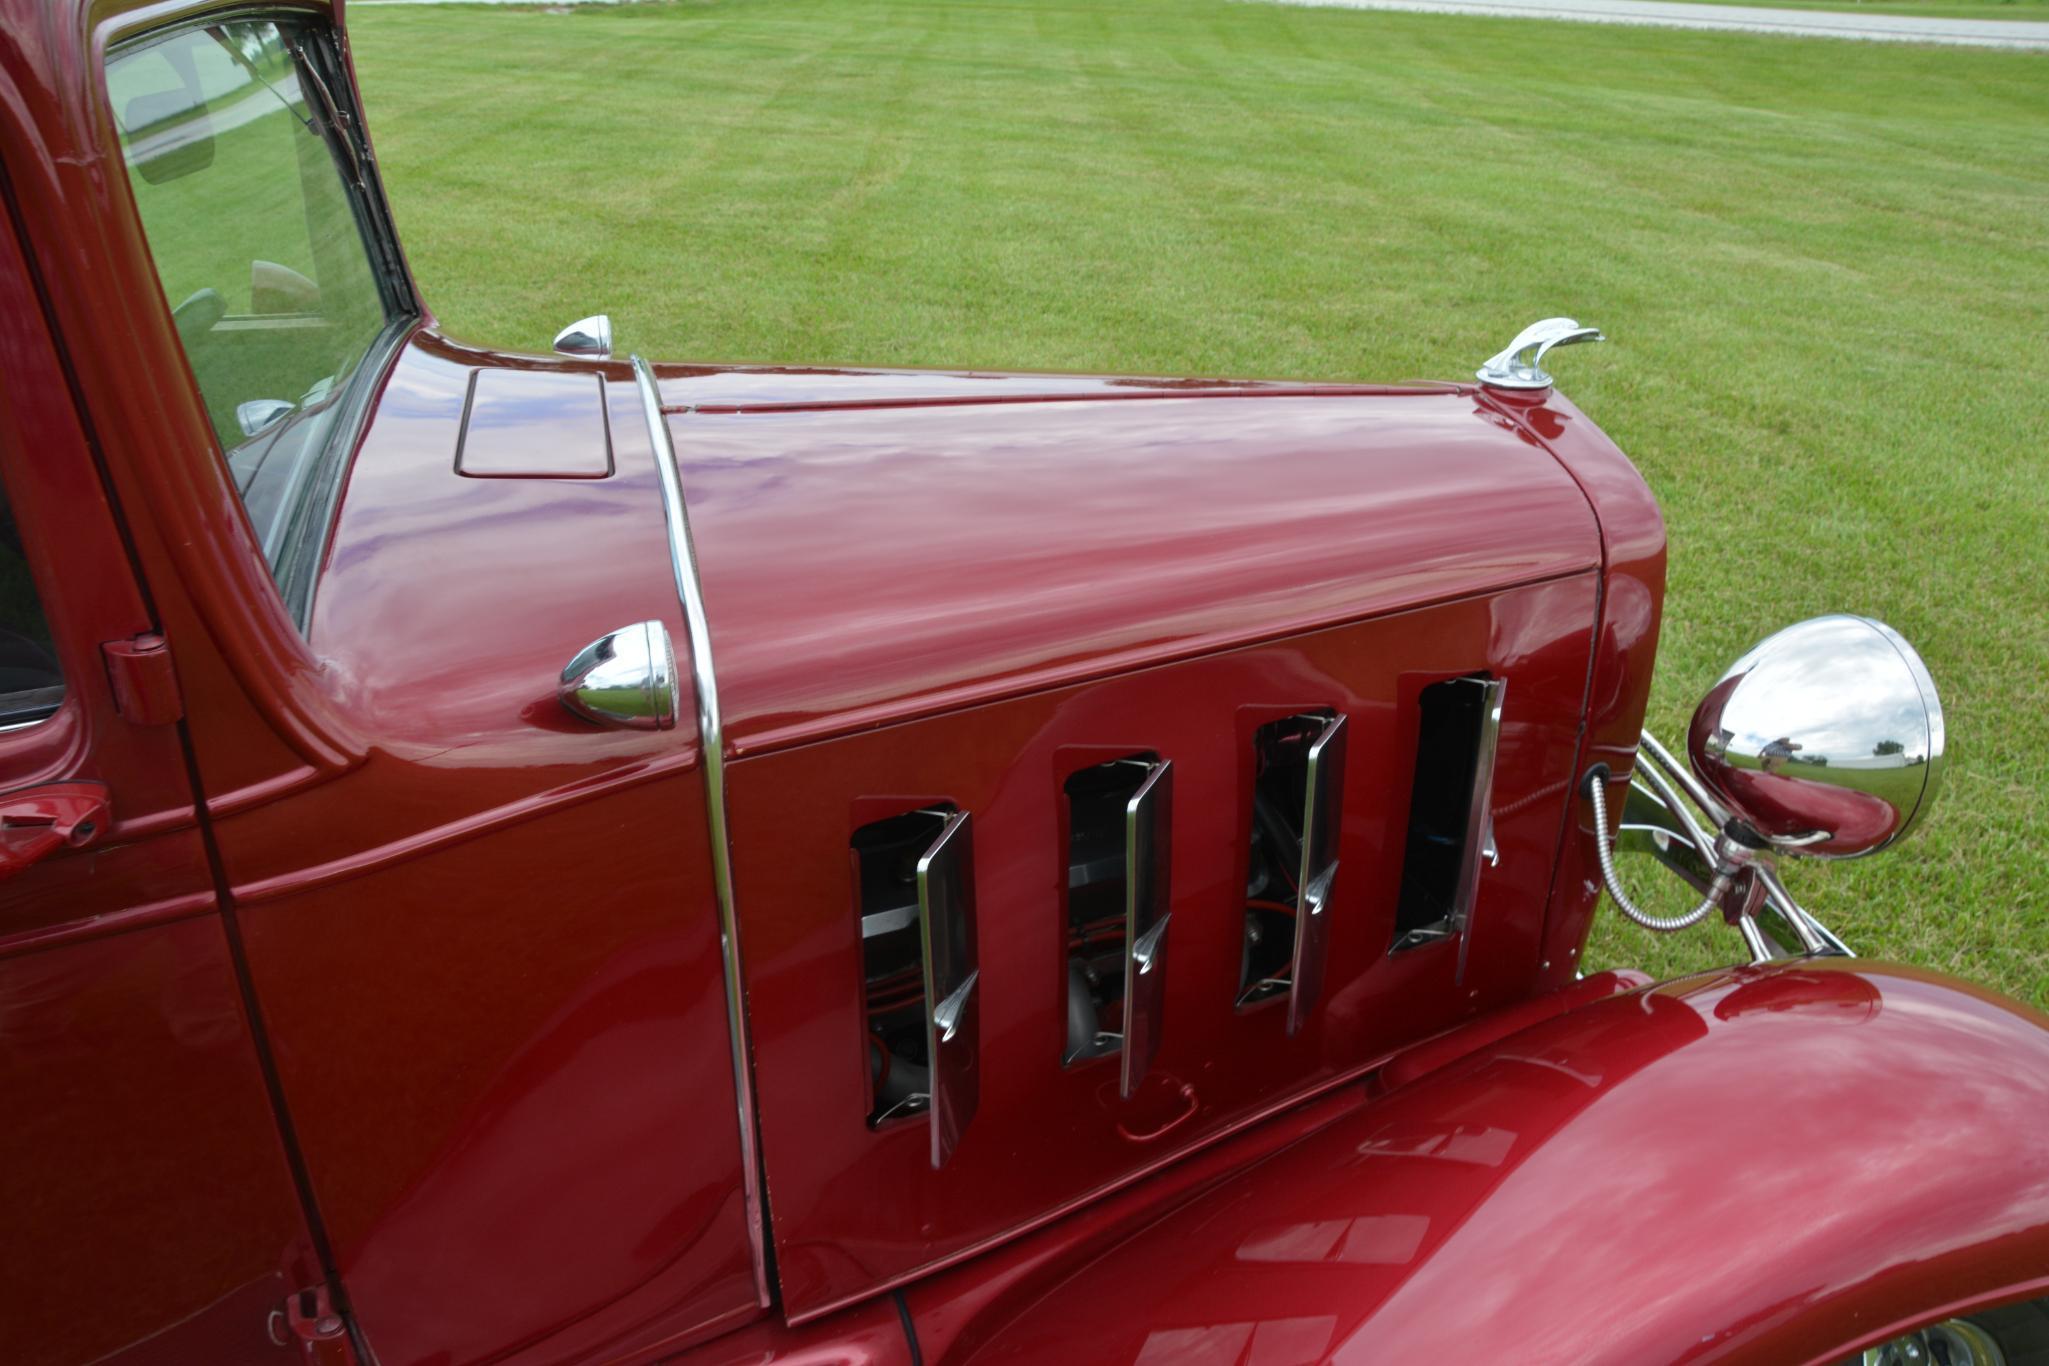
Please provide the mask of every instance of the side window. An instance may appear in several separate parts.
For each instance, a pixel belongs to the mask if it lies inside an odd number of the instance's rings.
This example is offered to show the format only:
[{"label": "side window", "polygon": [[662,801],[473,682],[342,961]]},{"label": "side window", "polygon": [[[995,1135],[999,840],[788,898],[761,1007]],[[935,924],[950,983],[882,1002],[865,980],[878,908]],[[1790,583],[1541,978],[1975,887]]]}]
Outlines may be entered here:
[{"label": "side window", "polygon": [[306,504],[321,490],[324,453],[342,438],[351,387],[372,348],[402,311],[396,292],[376,264],[381,258],[362,202],[357,152],[336,124],[333,89],[309,26],[240,20],[184,29],[118,49],[107,64],[107,84],[132,189],[167,305],[245,506],[275,574],[309,521]]},{"label": "side window", "polygon": [[46,619],[32,580],[5,490],[0,490],[0,729],[42,720],[57,708],[66,690],[55,658]]}]

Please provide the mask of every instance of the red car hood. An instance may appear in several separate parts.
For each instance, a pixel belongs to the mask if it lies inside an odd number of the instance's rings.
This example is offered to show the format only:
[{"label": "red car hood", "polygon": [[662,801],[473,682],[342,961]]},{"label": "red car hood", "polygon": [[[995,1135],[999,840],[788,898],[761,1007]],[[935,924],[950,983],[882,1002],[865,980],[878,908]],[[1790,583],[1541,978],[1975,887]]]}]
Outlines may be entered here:
[{"label": "red car hood", "polygon": [[[731,746],[743,753],[1599,566],[1601,529],[1573,477],[1526,433],[1457,385],[1400,389],[1056,376],[665,367],[657,371],[695,536]],[[397,363],[348,479],[310,629],[313,643],[392,742],[465,736],[506,760],[510,743],[549,763],[554,673],[589,639],[638,619],[661,617],[682,640],[651,445],[628,367],[480,353],[423,332]],[[585,375],[594,392],[583,398],[567,375]]]},{"label": "red car hood", "polygon": [[1575,482],[1550,455],[1471,395],[1452,386],[1380,390],[1026,376],[664,372],[662,388],[696,542],[731,745],[743,753],[1598,566],[1600,528]]}]

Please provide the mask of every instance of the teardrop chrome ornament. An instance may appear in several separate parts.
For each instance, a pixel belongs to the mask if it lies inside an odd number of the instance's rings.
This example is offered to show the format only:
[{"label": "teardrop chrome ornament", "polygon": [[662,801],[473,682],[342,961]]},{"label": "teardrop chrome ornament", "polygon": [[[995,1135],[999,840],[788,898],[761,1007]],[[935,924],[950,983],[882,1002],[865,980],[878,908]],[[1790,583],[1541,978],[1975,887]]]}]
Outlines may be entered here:
[{"label": "teardrop chrome ornament", "polygon": [[666,730],[675,726],[678,707],[675,659],[670,637],[662,622],[649,620],[609,633],[582,649],[562,672],[557,698],[569,712],[598,724],[616,728]]},{"label": "teardrop chrome ornament", "polygon": [[577,320],[559,331],[552,344],[552,349],[561,354],[603,359],[610,356],[613,341],[611,320],[608,315],[599,314]]}]

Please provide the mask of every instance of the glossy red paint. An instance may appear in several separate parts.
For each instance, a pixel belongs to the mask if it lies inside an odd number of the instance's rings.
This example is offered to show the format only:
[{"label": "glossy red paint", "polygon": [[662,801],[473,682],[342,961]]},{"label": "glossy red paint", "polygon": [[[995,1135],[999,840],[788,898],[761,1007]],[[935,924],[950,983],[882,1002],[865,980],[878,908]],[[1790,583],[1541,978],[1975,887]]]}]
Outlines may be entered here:
[{"label": "glossy red paint", "polygon": [[220,918],[204,915],[0,957],[0,1087],[8,1118],[0,1133],[0,1219],[11,1267],[0,1287],[0,1356],[11,1362],[285,1362],[266,1329],[288,1292],[319,1277],[278,1140]]},{"label": "glossy red paint", "polygon": [[[52,5],[35,0],[0,0],[0,163],[6,167],[7,192],[64,351],[71,391],[90,416],[93,439],[163,631],[172,644],[183,695],[207,700],[212,716],[194,725],[222,733],[220,743],[201,748],[331,772],[347,768],[366,750],[279,596],[223,461],[192,456],[218,447],[170,319],[127,184],[102,76],[106,47],[149,28],[240,6],[222,2],[172,6],[149,0],[88,0]],[[389,214],[374,175],[367,190],[377,211]]]},{"label": "glossy red paint", "polygon": [[[153,620],[97,472],[10,215],[0,214],[0,461],[10,523],[49,618],[66,694],[54,717],[0,731],[0,820],[51,817],[52,824],[0,833],[18,864],[0,886],[0,1235],[8,1270],[0,1279],[0,1359],[11,1361],[265,1360],[274,1355],[264,1325],[285,1294],[320,1274],[274,1119],[201,837],[178,729],[123,714],[101,646],[149,633]],[[61,839],[62,820],[92,819],[93,834]],[[84,802],[55,810],[52,793],[69,791]]]},{"label": "glossy red paint", "polygon": [[535,370],[493,366],[473,369],[456,457],[457,472],[474,477],[604,478],[613,471],[605,384],[601,375],[566,368]]},{"label": "glossy red paint", "polygon": [[[932,710],[968,696],[1212,648],[1265,627],[1358,616],[1455,591],[1514,579],[1555,579],[1536,607],[1462,608],[1471,624],[1457,658],[1431,660],[1426,650],[1408,686],[1485,664],[1531,670],[1532,687],[1510,704],[1511,753],[1538,734],[1530,771],[1543,774],[1506,791],[1550,799],[1528,805],[1525,867],[1545,863],[1554,837],[1586,667],[1592,585],[1585,575],[1599,556],[1586,506],[1552,461],[1476,420],[1471,400],[1455,394],[1187,398],[723,415],[716,440],[684,418],[673,423],[685,468],[736,749],[761,748],[755,715],[801,712],[807,727],[771,736],[783,743]],[[644,431],[616,366],[574,367],[473,352],[423,333],[401,355],[351,474],[310,636],[334,684],[351,698],[354,728],[380,738],[379,754],[343,781],[294,784],[293,769],[256,770],[234,791],[213,781],[221,841],[241,901],[258,985],[271,1008],[288,1096],[357,1307],[384,1353],[399,1346],[377,1331],[379,1287],[388,1283],[387,1322],[419,1319],[398,1287],[416,1287],[446,1302],[447,1282],[422,1275],[404,1240],[377,1231],[375,1212],[393,1203],[409,1174],[438,1161],[426,1145],[415,1156],[378,1155],[350,1137],[347,1163],[329,1151],[346,1134],[359,1097],[413,1084],[406,1076],[434,1065],[409,1042],[422,1032],[415,1026],[390,1031],[391,1050],[370,1048],[330,994],[356,989],[385,961],[504,962],[504,950],[475,942],[429,956],[407,942],[426,929],[404,903],[372,894],[367,905],[391,904],[389,923],[364,907],[358,875],[374,875],[372,885],[427,886],[436,847],[544,817],[561,832],[588,788],[631,782],[642,767],[665,767],[679,786],[667,792],[682,811],[697,812],[684,789],[696,779],[686,740],[597,734],[558,716],[544,682],[587,637],[653,616],[682,636],[663,568],[664,540]],[[1348,479],[1339,518],[1325,529],[1338,548],[1279,532],[1277,510],[1232,512],[1229,529],[1254,575],[1208,569],[1190,540],[1131,551],[1118,573],[1143,580],[1132,557],[1150,554],[1160,586],[1147,597],[1097,604],[1089,633],[1130,643],[1121,651],[1046,659],[1058,647],[1059,614],[1040,611],[1045,644],[1011,640],[976,623],[1016,621],[1016,613],[989,613],[991,596],[1018,583],[1014,554],[1051,563],[1026,519],[1005,523],[981,539],[993,569],[978,579],[949,579],[949,604],[933,602],[943,627],[909,653],[874,632],[853,591],[814,605],[811,630],[843,654],[865,652],[868,691],[894,700],[882,711],[845,705],[837,695],[805,697],[820,682],[845,689],[859,670],[817,667],[818,654],[791,654],[789,640],[802,629],[787,613],[789,584],[831,579],[819,552],[791,569],[818,530],[856,515],[851,489],[886,476],[908,490],[932,481],[912,524],[955,526],[1023,496],[1049,476],[1048,461],[1101,460],[1111,435],[1086,443],[1085,425],[1100,420],[1124,444],[1156,445],[1159,424],[1207,431],[1207,457],[1173,491],[1173,507],[1213,507],[1268,460],[1304,481]],[[475,374],[490,370],[500,385],[583,369],[609,382],[616,471],[609,479],[468,481],[450,466]],[[1428,496],[1450,491],[1439,479],[1470,482],[1500,461],[1528,479],[1519,531],[1508,555],[1489,537],[1448,544]],[[1012,1193],[915,1254],[882,1260],[899,1273],[1043,1214],[1034,1195]],[[861,582],[931,581],[953,542],[899,536],[895,560]],[[1120,1138],[1107,1159],[1093,1159],[1054,1183],[1067,1203],[1159,1160],[1133,1161]],[[855,797],[892,784],[850,789],[825,835],[834,929],[845,929],[845,810]],[[752,836],[782,824],[772,808],[751,816],[742,805],[756,781],[735,767],[735,827],[749,847],[779,860],[783,841]],[[811,1313],[879,1282],[874,1273],[812,1291],[792,1286],[803,1259],[785,1262],[785,1303]],[[1440,435],[1452,475],[1410,476],[1418,488],[1398,488],[1396,453]],[[1133,711],[1151,707],[1152,684],[1097,700],[1095,727],[1129,732]],[[1111,517],[1072,517],[1066,551],[1079,561],[1114,545]],[[1243,1099],[1209,1103],[1175,1142],[1199,1141],[1246,1114]],[[1215,606],[1221,629],[1190,636],[1171,608],[1201,593]],[[1258,411],[1285,403],[1290,426],[1311,425],[1278,449]],[[1328,585],[1290,618],[1277,615],[1287,582]],[[1345,597],[1344,583],[1370,580],[1367,563],[1409,566],[1364,595]],[[949,784],[1002,778],[1010,766],[994,751],[972,772],[949,775]],[[765,1069],[802,1079],[811,1065],[762,1044]],[[1079,614],[1086,582],[1054,584],[1055,606]],[[1028,451],[1039,452],[1029,469],[1017,469],[989,496],[977,487]],[[793,481],[760,456],[767,445],[795,460],[810,478]],[[458,563],[466,570],[444,593],[420,594],[415,586]],[[1230,690],[1246,691],[1261,667],[1242,660],[1228,667]],[[1503,984],[1453,1007],[1458,1014],[1478,1009],[1520,988]],[[495,653],[448,655],[450,638],[496,642]],[[1135,458],[1121,502],[1139,499],[1147,482]],[[521,880],[527,903],[548,912],[547,893],[533,877]],[[743,901],[778,905],[778,892],[751,888],[742,868]],[[391,1174],[367,1186],[354,1173],[375,1157]],[[798,1189],[796,1172],[770,1164],[784,1199]],[[385,787],[406,794],[386,808],[357,792]],[[1539,899],[1514,914],[1533,943]],[[436,1215],[449,1226],[475,1221],[459,1204]],[[1342,700],[1345,688],[1333,679],[1301,685]],[[786,781],[771,774],[760,789],[771,808]],[[1523,954],[1500,959],[1511,978],[1528,974]],[[878,609],[908,622],[912,596]],[[284,829],[331,832],[317,841],[281,839]],[[761,619],[750,607],[783,602],[784,615]],[[830,1157],[818,1167],[824,1182],[845,1176]],[[931,679],[928,666],[952,661],[959,674]],[[721,1113],[715,1084],[704,1092],[704,1112]],[[1256,1047],[1239,1064],[1249,1077],[1260,1070]],[[1314,1069],[1325,1078],[1344,1070],[1341,1057]],[[525,1277],[498,1267],[495,1281],[522,1284]],[[702,865],[681,871],[703,893]],[[682,816],[679,831],[702,828],[697,814]],[[790,697],[782,712],[752,699]],[[1194,717],[1178,728],[1192,737],[1204,724]],[[901,381],[885,374],[867,378],[877,388]],[[1296,1092],[1266,1094],[1264,1109]],[[1398,409],[1390,419],[1375,416],[1379,403]]]},{"label": "glossy red paint", "polygon": [[697,411],[671,420],[698,548],[732,750],[740,756],[906,718],[1593,568],[1601,558],[1596,524],[1570,476],[1543,452],[1497,428],[1469,395],[1429,391],[1331,397],[1275,390],[1252,396],[1208,396],[886,406],[786,413],[759,402],[738,416]]},{"label": "glossy red paint", "polygon": [[664,407],[677,412],[695,408],[710,412],[946,404],[951,405],[1065,400],[1075,398],[1141,398],[1162,395],[1297,393],[1356,396],[1457,391],[1461,386],[1446,384],[1369,385],[1188,377],[1102,376],[1037,372],[977,372],[805,366],[739,366],[662,364],[655,369]]},{"label": "glossy red paint", "polygon": [[1651,977],[1633,970],[1613,970],[1582,979],[1558,990],[1536,995],[1405,1048],[1369,1077],[1369,1092],[1376,1095],[1405,1086],[1466,1057],[1489,1045],[1604,997],[1654,985]]},{"label": "glossy red paint", "polygon": [[[220,459],[134,217],[99,78],[108,43],[227,3],[1,0],[0,467],[73,689],[56,718],[0,737],[0,798],[54,783],[104,783],[112,824],[0,884],[0,1095],[32,1120],[0,1132],[1,1205],[25,1220],[0,1322],[8,1359],[260,1359],[303,1320],[332,1354],[345,1343],[283,1294],[324,1295],[386,1366],[477,1361],[904,1362],[907,1304],[927,1359],[1198,1351],[1473,1356],[1604,1325],[1613,1360],[1809,1353],[2005,1286],[2043,1257],[2039,1087],[2044,1042],[2035,1016],[1901,970],[1837,966],[1729,974],[1611,1000],[1619,979],[1570,984],[1598,893],[1577,774],[1604,760],[1624,782],[1645,704],[1663,589],[1664,530],[1642,478],[1580,412],[1554,393],[1103,377],[664,366],[658,384],[690,504],[723,700],[738,909],[778,1279],[751,1246],[697,737],[592,729],[554,701],[559,668],[597,635],[645,619],[686,640],[648,430],[626,365],[474,350],[438,335],[423,305],[377,376],[305,631],[287,613]],[[982,954],[982,1103],[949,1163],[933,1170],[921,1126],[870,1131],[848,835],[857,823],[939,796],[974,814]],[[1062,782],[1082,765],[1142,750],[1174,761],[1174,933],[1154,1076],[1120,1101],[1114,1063],[1060,1066]],[[1292,1038],[1280,1002],[1234,1009],[1253,730],[1319,707],[1345,713],[1351,733],[1323,1002]],[[1501,863],[1484,874],[1463,978],[1455,940],[1389,956],[1422,686],[1482,670],[1509,681],[1491,815]],[[1971,1117],[1960,1132],[1914,1127],[1902,1096]],[[1762,1128],[1758,1078],[1792,1089]]]},{"label": "glossy red paint", "polygon": [[[1583,775],[1599,762],[1609,766],[1610,825],[1618,824],[1648,703],[1663,607],[1667,556],[1663,520],[1654,497],[1633,464],[1571,401],[1552,389],[1523,394],[1482,389],[1479,400],[1526,439],[1552,452],[1580,485],[1600,524],[1603,556],[1601,597],[1583,743],[1573,772]],[[1540,983],[1553,988],[1573,979],[1602,893],[1590,810],[1584,801],[1574,803],[1575,823],[1561,843],[1540,968]]]},{"label": "glossy red paint", "polygon": [[101,649],[117,711],[131,724],[146,726],[167,725],[183,717],[182,701],[178,693],[176,673],[167,643],[161,634],[152,632],[132,639],[103,642]]},{"label": "glossy red paint", "polygon": [[933,1362],[957,1361],[1001,1339],[1011,1322],[1088,1265],[1190,1201],[1248,1171],[1306,1137],[1356,1111],[1401,1068],[1415,1076],[1434,1071],[1508,1035],[1600,999],[1647,984],[1640,974],[1603,973],[1475,1020],[1405,1048],[1357,1083],[1335,1087],[1201,1149],[1144,1181],[1129,1184],[1054,1223],[1014,1239],[970,1261],[923,1279],[902,1292],[913,1319],[923,1359]]},{"label": "glossy red paint", "polygon": [[[86,356],[79,384],[100,421],[177,662],[209,813],[319,1214],[364,1333],[386,1361],[685,1341],[754,1312],[736,1211],[691,1214],[734,1186],[738,1154],[721,1125],[691,1122],[726,1110],[695,765],[687,739],[593,735],[562,719],[547,698],[555,668],[588,638],[632,619],[676,620],[645,444],[621,368],[470,352],[423,331],[395,359],[352,471],[306,640],[282,621],[245,521],[219,468],[166,455],[208,442],[190,387],[135,394]],[[1511,615],[1492,644],[1485,601],[1438,609],[1469,623],[1461,659],[1548,657],[1527,737],[1551,788],[1569,752],[1597,544],[1583,505],[1552,463],[1493,431],[1468,394],[1159,380],[683,369],[664,372],[668,401],[701,408],[678,427],[742,751],[771,747],[1537,579],[1561,607]],[[82,32],[46,23],[12,69],[71,71],[63,120],[21,118],[10,130],[38,175],[19,189],[25,218],[49,224],[85,204],[98,236],[49,243],[43,267],[71,299],[149,296],[154,287],[95,100],[96,49],[131,25],[121,6],[100,6]],[[1056,1209],[1161,1160],[1126,1153],[1130,1134],[1172,1133],[1169,1152],[1206,1140],[1365,1059],[1317,1041],[1272,1084],[1249,1049],[1197,1112],[1159,1127],[1114,1117],[1111,1149],[1052,1175]],[[477,393],[512,410],[565,393],[579,374],[602,386],[610,458],[556,463],[523,435],[493,452],[474,447]],[[806,624],[762,612],[806,576],[870,592],[898,582],[894,639],[847,594],[807,630],[861,657],[839,693],[816,691],[816,657],[775,650]],[[869,501],[871,544],[814,535],[856,509],[838,475],[930,485],[907,513],[945,536],[893,539],[886,506]],[[1052,1212],[1013,1191],[971,1203],[933,1247],[882,1258],[899,1272]],[[543,821],[563,846],[615,848],[617,901],[539,853],[528,833]],[[1111,496],[1095,513],[999,518],[1051,479],[1091,477]],[[844,468],[807,456],[799,494],[759,486],[763,445],[864,453]],[[976,542],[1006,552],[977,576],[934,577],[961,545],[947,528],[970,516],[999,517]],[[1440,462],[1369,498],[1359,494],[1357,463],[1422,448]],[[1519,951],[1481,967],[1485,990],[1451,1015],[1512,995],[1529,966]],[[1539,800],[1507,835],[1523,863],[1541,862],[1555,815]],[[840,558],[800,560],[749,515],[792,519]],[[1540,881],[1499,912],[1502,940],[1534,938]],[[606,1079],[668,1072],[672,1085],[639,1088],[626,1114],[600,1103]],[[1431,503],[1506,474],[1524,489],[1487,507]],[[1204,564],[1202,541],[1158,528],[1194,516],[1232,557]],[[169,331],[155,319],[136,344],[182,374]],[[1121,702],[1089,701],[1113,730],[1148,703],[1137,686]],[[1328,1008],[1339,1019],[1365,947],[1338,941],[1348,963]],[[1007,771],[994,753],[948,782],[982,788]],[[1271,495],[1276,471],[1326,486],[1291,502]],[[503,1235],[493,1218],[520,1191],[524,1237]],[[1140,595],[1090,605],[1104,577],[1136,583]],[[549,1274],[560,1247],[577,1246],[584,1277]],[[579,1115],[583,1124],[535,1130],[528,1112]],[[1457,540],[1491,515],[1516,516],[1516,526]],[[1124,508],[1154,512],[1156,527],[1120,528]],[[1037,575],[1044,602],[1002,593]],[[591,474],[587,482],[461,476]],[[938,624],[905,648],[917,610]],[[1303,685],[1347,695],[1312,667]],[[399,1109],[411,1124],[365,1122]]]},{"label": "glossy red paint", "polygon": [[794,1328],[772,1319],[761,1320],[674,1359],[692,1366],[917,1366],[920,1360],[913,1350],[905,1315],[893,1297],[883,1297],[855,1306],[829,1318]]},{"label": "glossy red paint", "polygon": [[1914,969],[1836,960],[1721,972],[1599,1002],[1514,1034],[1352,1111],[1115,1245],[1093,1243],[1035,1303],[944,1339],[917,1304],[926,1361],[1033,1361],[1076,1349],[1101,1362],[1487,1360],[1829,1362],[1924,1316],[2032,1288],[2049,1265],[2049,1150],[2038,1140],[2049,1105],[2049,1020],[2012,1003]]},{"label": "glossy red paint", "polygon": [[[558,671],[581,646],[612,627],[655,618],[682,635],[648,440],[630,389],[610,384],[619,472],[605,479],[469,478],[454,465],[466,402],[485,356],[421,337],[397,361],[352,469],[308,639],[369,755],[342,777],[295,782],[293,769],[248,773],[241,791],[210,783],[222,859],[239,905],[253,978],[265,1002],[281,1078],[352,1308],[385,1363],[476,1359],[516,1349],[544,1361],[686,1343],[759,1311],[745,1227],[702,794],[694,735],[600,730],[567,716],[553,698]],[[596,403],[604,371],[493,369],[498,389],[580,373]]]},{"label": "glossy red paint", "polygon": [[[1583,574],[1021,698],[741,761],[729,771],[749,992],[784,1311],[803,1318],[987,1245],[1364,1067],[1409,1041],[1526,994],[1536,971],[1551,861],[1563,822],[1586,675],[1595,580]],[[846,851],[854,827],[940,795],[975,815],[983,994],[981,1109],[959,1151],[941,1171],[930,1170],[921,1125],[869,1131],[860,953]],[[1108,753],[1155,752],[1175,763],[1174,941],[1156,1086],[1120,1103],[1115,1062],[1062,1068],[1064,943],[1058,890],[1066,871],[1057,797],[1067,776]],[[1301,1034],[1285,1036],[1283,1000],[1237,1010],[1254,729],[1263,722],[1316,706],[1345,713],[1352,729],[1324,1003]],[[1459,946],[1451,940],[1389,957],[1417,744],[1411,716],[1424,685],[1484,669],[1509,680],[1493,814],[1502,863],[1483,877],[1466,981],[1455,982]],[[1180,1083],[1192,1090],[1194,1112],[1154,1143],[1132,1139],[1180,1115]]]},{"label": "glossy red paint", "polygon": [[[679,622],[639,412],[627,409],[639,480],[465,479],[454,472],[462,401],[473,365],[437,358],[431,340],[400,351],[362,444],[329,573],[308,638],[290,622],[220,459],[192,458],[215,445],[156,288],[105,109],[98,54],[110,40],[177,12],[9,3],[0,30],[0,161],[74,369],[153,606],[99,640],[160,632],[170,643],[204,802],[305,1167],[312,1214],[327,1228],[349,1311],[384,1362],[524,1353],[528,1359],[647,1357],[753,1318],[762,1302],[736,1197],[738,1154],[694,747],[677,735],[636,740],[579,729],[552,700],[555,674],[574,650],[611,627],[655,616]],[[185,845],[141,864],[141,845],[98,858],[103,890],[179,898],[179,877],[211,890],[206,853],[188,816]],[[400,622],[353,633],[359,526],[388,549],[378,560]],[[168,753],[131,781],[110,781],[117,813],[148,810],[151,783],[170,777],[191,796],[177,728],[165,728]],[[96,1315],[108,1287],[76,1277],[58,1288],[18,1282],[66,1320]],[[588,513],[610,580],[580,538],[536,537],[550,497],[567,488],[566,516]],[[387,460],[428,463],[412,509],[377,499]],[[480,541],[458,546],[424,518],[475,497]],[[121,916],[192,915],[209,904],[195,894]],[[558,562],[591,558],[590,574],[546,582]],[[107,320],[129,318],[118,346],[100,343]],[[60,1158],[46,1151],[13,1167],[31,1172]],[[605,849],[599,865],[558,851]]]}]

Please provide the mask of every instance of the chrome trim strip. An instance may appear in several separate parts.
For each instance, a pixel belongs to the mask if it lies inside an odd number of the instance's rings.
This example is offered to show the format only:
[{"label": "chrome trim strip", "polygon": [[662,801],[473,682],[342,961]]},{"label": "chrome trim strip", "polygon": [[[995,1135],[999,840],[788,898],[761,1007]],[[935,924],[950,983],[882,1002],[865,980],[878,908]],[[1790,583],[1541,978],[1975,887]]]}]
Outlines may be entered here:
[{"label": "chrome trim strip", "polygon": [[1165,988],[1166,936],[1171,920],[1172,760],[1155,761],[1125,804],[1125,886],[1122,1042],[1120,1070],[1120,1097],[1130,1099],[1152,1064],[1160,1044]]},{"label": "chrome trim strip", "polygon": [[771,1302],[767,1271],[766,1208],[755,1121],[757,1111],[752,1075],[752,1045],[745,1009],[725,791],[722,717],[716,685],[710,634],[677,459],[652,368],[637,353],[630,358],[655,455],[667,526],[671,565],[688,632],[690,664],[696,698],[708,824],[720,925],[723,969],[742,1160],[742,1185],[759,1304],[765,1309]]},{"label": "chrome trim strip", "polygon": [[1338,867],[1345,763],[1349,745],[1347,715],[1340,713],[1325,718],[1311,713],[1306,719],[1322,724],[1307,753],[1295,932],[1291,961],[1286,1033],[1292,1038],[1306,1026],[1321,997],[1326,975],[1327,944],[1330,931],[1330,895]]},{"label": "chrome trim strip", "polygon": [[1507,680],[1498,678],[1472,678],[1463,680],[1482,689],[1481,714],[1469,800],[1464,847],[1448,930],[1460,939],[1454,983],[1462,986],[1468,959],[1480,878],[1483,846],[1491,843],[1492,795]]},{"label": "chrome trim strip", "polygon": [[971,813],[957,810],[949,814],[944,825],[916,864],[921,960],[923,966],[928,1067],[929,1158],[932,1169],[940,1169],[955,1152],[978,1108],[981,1067],[979,1057],[978,943]]}]

